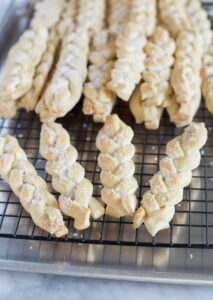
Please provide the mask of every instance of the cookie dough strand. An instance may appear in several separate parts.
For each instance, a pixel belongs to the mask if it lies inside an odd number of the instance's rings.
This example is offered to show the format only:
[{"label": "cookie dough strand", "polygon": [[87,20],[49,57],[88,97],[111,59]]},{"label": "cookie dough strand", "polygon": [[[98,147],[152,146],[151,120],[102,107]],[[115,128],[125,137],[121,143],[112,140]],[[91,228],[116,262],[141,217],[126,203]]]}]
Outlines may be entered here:
[{"label": "cookie dough strand", "polygon": [[213,45],[212,43],[208,49],[207,53],[205,53],[203,59],[202,78],[202,91],[205,101],[206,106],[209,111],[209,112],[213,113]]},{"label": "cookie dough strand", "polygon": [[8,183],[13,191],[19,199],[24,208],[31,216],[35,224],[49,233],[61,237],[69,232],[64,223],[62,215],[58,207],[58,203],[53,195],[49,191],[46,183],[37,173],[33,165],[28,161],[25,153],[18,143],[17,139],[9,135],[0,138],[0,174],[4,180]]},{"label": "cookie dough strand", "polygon": [[144,62],[145,56],[143,51],[146,41],[146,36],[151,35],[155,27],[156,19],[156,0],[144,0],[146,1],[132,0],[130,6],[130,11],[128,21],[118,36],[116,40],[116,51],[117,59],[114,68],[111,73],[111,80],[107,85],[109,89],[116,93],[118,97],[125,101],[128,101],[135,87],[139,82],[141,80],[141,76],[144,69]]},{"label": "cookie dough strand", "polygon": [[132,129],[119,119],[118,115],[111,115],[106,118],[106,122],[102,128],[98,133],[96,140],[96,146],[101,152],[98,158],[98,164],[101,169],[100,180],[104,187],[101,192],[101,196],[104,203],[107,205],[106,210],[106,214],[116,218],[118,218],[129,215],[132,215],[135,210],[137,200],[135,194],[135,192],[138,186],[136,180],[133,176],[135,171],[135,165],[133,161],[133,157],[135,152],[135,148],[131,142],[134,134]]},{"label": "cookie dough strand", "polygon": [[191,28],[191,24],[187,15],[185,7],[185,2],[187,1],[173,0],[159,0],[158,2],[158,6],[160,18],[161,23],[162,22],[175,38],[176,38],[180,31],[185,29],[189,29]]},{"label": "cookie dough strand", "polygon": [[90,214],[92,214],[93,218],[100,218],[104,213],[104,209],[100,202],[92,196],[93,191],[93,187],[90,181],[85,178],[85,169],[77,162],[76,162],[78,154],[76,148],[73,147],[70,142],[70,138],[68,133],[60,124],[54,123],[46,123],[42,125],[40,140],[40,153],[47,161],[45,168],[46,172],[52,176],[52,184],[54,189],[60,193],[59,200],[60,209],[64,214],[74,218],[74,227],[79,230],[87,229],[90,225]]},{"label": "cookie dough strand", "polygon": [[173,122],[179,127],[188,125],[193,119],[199,107],[201,99],[201,77],[200,75],[202,59],[202,39],[199,33],[189,30],[185,30],[180,32],[176,41],[176,46],[174,67],[171,74],[171,84],[174,91],[174,95],[170,99],[167,104],[167,110],[169,114],[171,122]]},{"label": "cookie dough strand", "polygon": [[158,26],[155,30],[153,34],[150,38],[145,47],[145,52],[146,56],[145,63],[145,71],[143,72],[142,81],[141,85],[137,87],[130,100],[130,108],[135,118],[136,122],[140,124],[144,122],[147,129],[158,129],[164,105],[170,95],[171,95],[172,91],[170,84],[170,80],[171,68],[174,62],[174,58],[173,56],[175,49],[175,43],[173,39],[169,36],[169,32],[165,29]]},{"label": "cookie dough strand", "polygon": [[153,176],[150,181],[150,189],[144,194],[141,202],[141,206],[134,215],[133,224],[136,229],[144,223],[144,224],[151,235],[154,236],[160,231],[170,227],[169,223],[172,219],[175,213],[175,205],[182,201],[183,195],[183,188],[190,184],[192,177],[192,170],[199,166],[201,157],[199,150],[203,147],[207,139],[207,132],[204,123],[193,123],[185,129],[183,134],[172,140],[166,145],[166,152],[167,156],[160,161],[160,171]]}]

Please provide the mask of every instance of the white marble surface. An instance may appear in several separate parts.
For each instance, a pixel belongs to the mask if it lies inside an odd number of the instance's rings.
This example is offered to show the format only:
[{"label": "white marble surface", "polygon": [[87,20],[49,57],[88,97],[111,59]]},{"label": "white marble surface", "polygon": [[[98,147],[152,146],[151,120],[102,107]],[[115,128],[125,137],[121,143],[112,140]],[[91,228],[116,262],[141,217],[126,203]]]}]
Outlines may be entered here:
[{"label": "white marble surface", "polygon": [[54,300],[62,299],[83,300],[121,300],[133,300],[141,299],[156,300],[160,299],[181,300],[189,299],[198,300],[208,300],[212,299],[213,291],[213,287],[205,286],[188,286],[144,283],[117,281],[86,279],[77,278],[35,274],[10,272],[0,271],[0,300],[9,300],[13,299],[18,300],[35,300],[49,299]]}]

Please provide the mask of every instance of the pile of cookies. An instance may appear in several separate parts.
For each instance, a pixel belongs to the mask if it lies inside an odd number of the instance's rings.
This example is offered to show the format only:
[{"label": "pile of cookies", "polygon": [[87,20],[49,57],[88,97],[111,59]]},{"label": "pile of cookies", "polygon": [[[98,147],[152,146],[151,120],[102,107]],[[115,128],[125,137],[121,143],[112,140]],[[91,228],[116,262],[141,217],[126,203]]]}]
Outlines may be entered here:
[{"label": "pile of cookies", "polygon": [[[155,235],[158,231],[169,227],[169,223],[175,214],[174,205],[182,200],[183,188],[191,182],[191,171],[199,165],[200,159],[199,151],[206,142],[207,134],[204,124],[191,123],[200,105],[202,92],[205,99],[208,110],[213,113],[213,47],[211,24],[199,0],[41,0],[35,4],[34,14],[29,26],[9,52],[0,85],[0,117],[13,118],[19,108],[36,112],[43,124],[40,139],[40,154],[47,160],[46,172],[51,175],[53,188],[60,193],[59,202],[50,194],[44,181],[39,177],[15,138],[10,136],[0,137],[0,174],[8,183],[36,224],[47,231],[59,237],[67,233],[61,212],[74,219],[74,227],[80,231],[90,226],[90,218],[101,218],[104,213],[116,218],[134,214],[134,226],[137,227],[144,223],[151,235]],[[171,122],[178,127],[188,126],[182,135],[169,142],[167,146],[167,157],[160,162],[160,170],[150,181],[151,189],[144,194],[141,206],[135,214],[137,203],[135,193],[139,185],[134,177],[135,169],[134,159],[135,148],[132,142],[134,131],[112,112],[117,101],[129,102],[129,108],[137,123],[143,123],[147,129],[158,129],[163,111],[167,111]],[[101,169],[100,180],[103,187],[101,194],[102,202],[93,197],[93,185],[85,176],[85,169],[77,162],[78,150],[71,145],[68,132],[59,124],[54,122],[57,118],[63,117],[74,108],[83,95],[82,111],[86,115],[92,115],[94,122],[104,123],[103,127],[97,134],[96,145],[100,152],[98,163]]]}]

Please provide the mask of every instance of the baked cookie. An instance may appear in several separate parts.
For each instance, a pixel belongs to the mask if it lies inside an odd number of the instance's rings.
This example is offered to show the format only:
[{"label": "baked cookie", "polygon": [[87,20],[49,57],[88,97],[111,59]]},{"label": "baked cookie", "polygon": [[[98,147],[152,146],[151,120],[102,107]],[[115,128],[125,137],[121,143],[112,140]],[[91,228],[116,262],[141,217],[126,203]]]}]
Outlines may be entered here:
[{"label": "baked cookie", "polygon": [[199,107],[201,99],[201,77],[200,75],[202,59],[202,53],[203,49],[202,44],[202,39],[199,33],[191,30],[184,30],[179,33],[176,42],[175,60],[173,69],[171,75],[171,85],[173,89],[173,95],[168,100],[166,104],[167,110],[170,117],[170,121],[175,123],[176,126],[179,127],[185,126],[191,123]]},{"label": "baked cookie", "polygon": [[[146,42],[146,37],[151,34],[154,30],[156,22],[156,0],[146,0],[144,1],[134,0],[130,2],[130,11],[127,23],[126,23],[116,40],[116,54],[117,58],[113,69],[111,72],[111,80],[107,85],[109,89],[116,93],[118,97],[125,101],[128,101],[136,85],[140,82],[142,73],[144,69],[144,63],[145,55],[143,50]],[[142,23],[145,26],[141,26]]]},{"label": "baked cookie", "polygon": [[35,224],[51,234],[56,235],[56,237],[60,237],[68,233],[68,230],[64,223],[63,218],[56,199],[49,191],[46,183],[37,173],[33,165],[29,162],[25,153],[18,143],[17,139],[9,135],[0,138],[0,173],[2,177],[10,186],[13,191],[20,199],[20,201],[24,208],[31,216]]},{"label": "baked cookie", "polygon": [[199,150],[205,145],[207,138],[207,132],[204,123],[192,123],[185,129],[183,134],[175,138],[169,142],[166,147],[166,152],[167,156],[160,161],[160,171],[153,176],[150,181],[150,189],[144,194],[141,202],[141,206],[134,215],[133,224],[136,229],[144,223],[147,229],[152,236],[154,236],[160,231],[170,227],[169,223],[172,219],[175,213],[175,205],[182,201],[183,195],[183,188],[190,184],[192,176],[192,170],[199,166],[201,157]]},{"label": "baked cookie", "polygon": [[146,128],[149,129],[158,129],[165,103],[172,93],[170,82],[171,69],[174,62],[174,58],[173,56],[175,49],[175,41],[169,36],[169,32],[165,29],[159,26],[158,26],[148,41],[144,50],[146,55],[145,64],[145,69],[142,76],[142,83],[138,85],[130,99],[130,109],[134,116],[137,124],[144,123]]},{"label": "baked cookie", "polygon": [[70,138],[68,133],[59,123],[44,123],[42,126],[40,138],[40,153],[47,161],[45,168],[46,172],[52,176],[52,185],[55,190],[60,193],[59,200],[59,205],[61,210],[64,214],[74,218],[74,227],[79,230],[87,229],[90,225],[90,215],[96,219],[101,217],[104,213],[104,208],[98,200],[92,197],[93,187],[90,181],[85,178],[85,169],[76,161],[77,159],[78,153],[75,147],[70,144]]},{"label": "baked cookie", "polygon": [[134,214],[137,200],[135,194],[135,192],[138,186],[136,179],[134,178],[135,166],[133,159],[135,148],[131,142],[134,134],[132,129],[119,119],[118,115],[114,114],[107,117],[104,125],[98,133],[96,140],[96,145],[100,152],[101,152],[98,158],[98,164],[101,169],[100,180],[103,186],[104,186],[101,192],[101,198],[106,205],[106,214],[116,218]]}]

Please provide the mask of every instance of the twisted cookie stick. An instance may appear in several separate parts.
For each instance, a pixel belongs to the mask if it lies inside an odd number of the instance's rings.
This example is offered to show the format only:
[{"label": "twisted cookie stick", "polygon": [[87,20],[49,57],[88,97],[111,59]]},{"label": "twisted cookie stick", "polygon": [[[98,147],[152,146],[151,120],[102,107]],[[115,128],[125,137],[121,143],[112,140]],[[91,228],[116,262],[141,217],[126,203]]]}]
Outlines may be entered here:
[{"label": "twisted cookie stick", "polygon": [[41,121],[44,122],[49,121],[47,122],[53,121],[57,118],[62,117],[74,107],[80,99],[81,93],[82,93],[83,83],[86,77],[87,71],[87,57],[88,53],[89,37],[87,31],[78,27],[76,31],[70,30],[65,36],[62,43],[62,49],[60,53],[60,57],[56,67],[56,69],[50,82],[47,88],[42,97],[38,103],[36,107],[36,111],[40,116]]},{"label": "twisted cookie stick", "polygon": [[175,0],[159,0],[158,5],[159,10],[160,18],[161,21],[172,34],[174,38],[176,38],[180,31],[185,29],[189,29],[191,28],[191,24],[188,18],[185,7],[185,1]]},{"label": "twisted cookie stick", "polygon": [[[143,50],[144,46],[146,42],[146,36],[151,33],[155,26],[156,12],[156,4],[155,0],[150,1],[150,0],[141,1],[137,0],[132,0],[130,7],[130,15],[129,20],[121,32],[118,36],[116,41],[117,51],[116,50],[117,58],[114,68],[111,73],[111,80],[107,86],[120,97],[123,101],[128,101],[136,85],[140,81],[142,73],[144,69],[144,62],[145,56]],[[141,26],[142,22],[146,26]]]},{"label": "twisted cookie stick", "polygon": [[31,23],[31,28],[25,31],[15,45],[11,49],[9,53],[4,72],[0,90],[0,116],[5,117],[11,117],[15,115],[17,108],[17,100],[29,91],[33,84],[37,65],[39,64],[46,49],[48,42],[48,30],[58,21],[64,5],[64,0],[46,0],[36,4],[36,11]]},{"label": "twisted cookie stick", "polygon": [[25,31],[18,41],[11,49],[9,53],[2,79],[0,90],[0,116],[5,118],[14,116],[16,112],[17,108],[16,104],[16,100],[27,92],[31,87],[33,83],[33,79],[36,66],[40,61],[42,55],[45,51],[48,37],[48,33],[47,29],[42,27],[36,28]]},{"label": "twisted cookie stick", "polygon": [[203,62],[202,75],[202,92],[205,99],[205,103],[207,108],[209,111],[209,112],[213,113],[213,45],[212,43],[208,49],[207,53],[204,54]]},{"label": "twisted cookie stick", "polygon": [[36,67],[32,86],[30,90],[17,101],[17,105],[20,107],[24,108],[28,111],[33,111],[38,101],[48,77],[51,68],[53,64],[55,53],[60,40],[55,28],[53,28],[50,32],[48,38],[47,47],[41,58],[40,62]]},{"label": "twisted cookie stick", "polygon": [[[18,106],[24,108],[28,111],[34,110],[40,98],[45,87],[48,83],[48,77],[50,77],[51,69],[53,69],[59,44],[62,38],[68,27],[73,27],[73,8],[70,1],[67,1],[64,5],[59,21],[55,24],[50,27],[48,37],[47,46],[45,51],[43,54],[39,63],[36,67],[34,76],[33,80],[33,84],[30,90],[18,100]],[[33,24],[35,27],[37,23],[42,22],[43,19],[46,16],[44,22],[49,22],[53,23],[54,17],[54,8],[53,8],[52,14],[52,18],[45,15],[49,12],[44,11],[46,2],[49,2],[49,0],[36,4],[41,12],[37,19],[35,16]],[[61,2],[58,0],[54,1],[59,4]],[[58,16],[58,14],[55,15]]]},{"label": "twisted cookie stick", "polygon": [[74,227],[79,230],[83,230],[90,226],[90,214],[92,214],[93,218],[100,218],[104,213],[104,209],[98,200],[92,197],[93,187],[90,181],[84,178],[85,172],[84,168],[80,164],[76,162],[78,153],[76,149],[70,144],[70,138],[68,133],[60,124],[54,123],[44,123],[42,127],[40,139],[40,153],[47,161],[45,169],[52,177],[52,184],[54,189],[60,193],[59,202],[60,208],[64,214],[74,218]]},{"label": "twisted cookie stick", "polygon": [[38,176],[34,167],[27,159],[25,152],[23,151],[14,137],[8,135],[4,137],[0,137],[0,173],[4,180],[6,180],[15,194],[19,197],[21,203],[25,209],[31,216],[35,224],[46,231],[59,237],[68,233],[68,230],[65,225],[56,200],[52,194],[50,194],[46,183],[42,178]]},{"label": "twisted cookie stick", "polygon": [[183,196],[183,188],[190,184],[192,176],[192,170],[198,167],[201,159],[199,150],[203,147],[207,139],[207,132],[204,123],[193,123],[186,128],[183,134],[169,142],[166,147],[167,156],[160,161],[160,171],[153,176],[150,181],[151,189],[144,194],[142,199],[141,206],[137,211],[134,217],[133,222],[134,227],[138,228],[143,222],[147,229],[152,236],[154,236],[161,230],[169,228],[169,223],[173,217],[175,212],[175,205],[181,201]]},{"label": "twisted cookie stick", "polygon": [[105,122],[107,116],[110,115],[115,104],[116,99],[116,95],[114,92],[110,91],[107,85],[111,79],[111,72],[114,67],[115,53],[115,41],[117,33],[122,27],[125,20],[120,17],[126,18],[129,6],[126,0],[115,1],[111,0],[106,8],[106,11],[108,8],[108,21],[105,29],[101,29],[93,35],[89,59],[90,65],[88,69],[88,82],[85,83],[84,88],[84,95],[83,112],[87,115],[93,115],[93,120],[96,122]]},{"label": "twisted cookie stick", "polygon": [[130,108],[136,120],[136,123],[140,123],[144,122],[146,128],[151,129],[157,129],[159,126],[164,104],[167,98],[171,95],[172,91],[169,80],[170,80],[171,67],[172,67],[174,61],[173,54],[175,50],[175,44],[172,38],[170,38],[169,33],[166,29],[158,26],[155,30],[153,34],[148,42],[145,47],[146,58],[145,63],[145,70],[142,77],[143,81],[141,85],[137,87],[130,100]]},{"label": "twisted cookie stick", "polygon": [[83,92],[85,96],[83,106],[83,110],[84,114],[89,115],[93,114],[93,120],[96,122],[104,122],[106,118],[111,112],[115,103],[116,94],[111,91],[107,88],[107,84],[111,78],[110,74],[114,66],[115,49],[114,44],[114,39],[107,30],[102,30],[94,35],[92,41],[92,50],[89,56],[89,60],[91,64],[88,69],[88,82],[85,83]]},{"label": "twisted cookie stick", "polygon": [[171,122],[173,122],[179,127],[187,125],[193,120],[193,118],[199,107],[201,99],[201,79],[200,72],[201,68],[202,48],[202,41],[201,37],[198,33],[189,30],[185,30],[180,32],[176,41],[176,46],[174,67],[171,74],[171,84],[174,90],[174,95],[169,100],[166,105],[170,118]]},{"label": "twisted cookie stick", "polygon": [[[63,39],[58,62],[54,73],[47,88],[37,106],[36,107],[36,111],[40,116],[41,122],[51,122],[58,118],[66,115],[79,101],[83,90],[83,84],[87,75],[87,60],[89,49],[89,43],[90,37],[89,30],[92,30],[96,23],[92,21],[98,19],[98,25],[103,14],[97,9],[93,9],[90,1],[81,0],[79,3],[77,18],[77,26],[73,32],[73,27],[69,29]],[[96,0],[97,4],[97,7],[104,9],[104,4],[102,0]],[[83,22],[93,11],[93,16],[88,23]]]},{"label": "twisted cookie stick", "polygon": [[96,142],[96,146],[101,152],[98,158],[98,164],[101,169],[100,180],[104,187],[101,192],[102,201],[107,204],[106,210],[106,214],[117,218],[128,215],[132,215],[135,210],[137,200],[134,194],[138,186],[136,180],[133,176],[135,169],[135,165],[132,159],[135,152],[135,148],[131,142],[134,134],[131,128],[121,121],[117,115],[108,116],[104,125],[97,135]]},{"label": "twisted cookie stick", "polygon": [[204,52],[207,50],[211,43],[212,37],[211,23],[209,19],[208,20],[208,15],[205,9],[203,9],[200,1],[198,0],[187,0],[186,7],[185,5],[187,15],[193,29],[197,31],[202,36],[203,42]]}]

